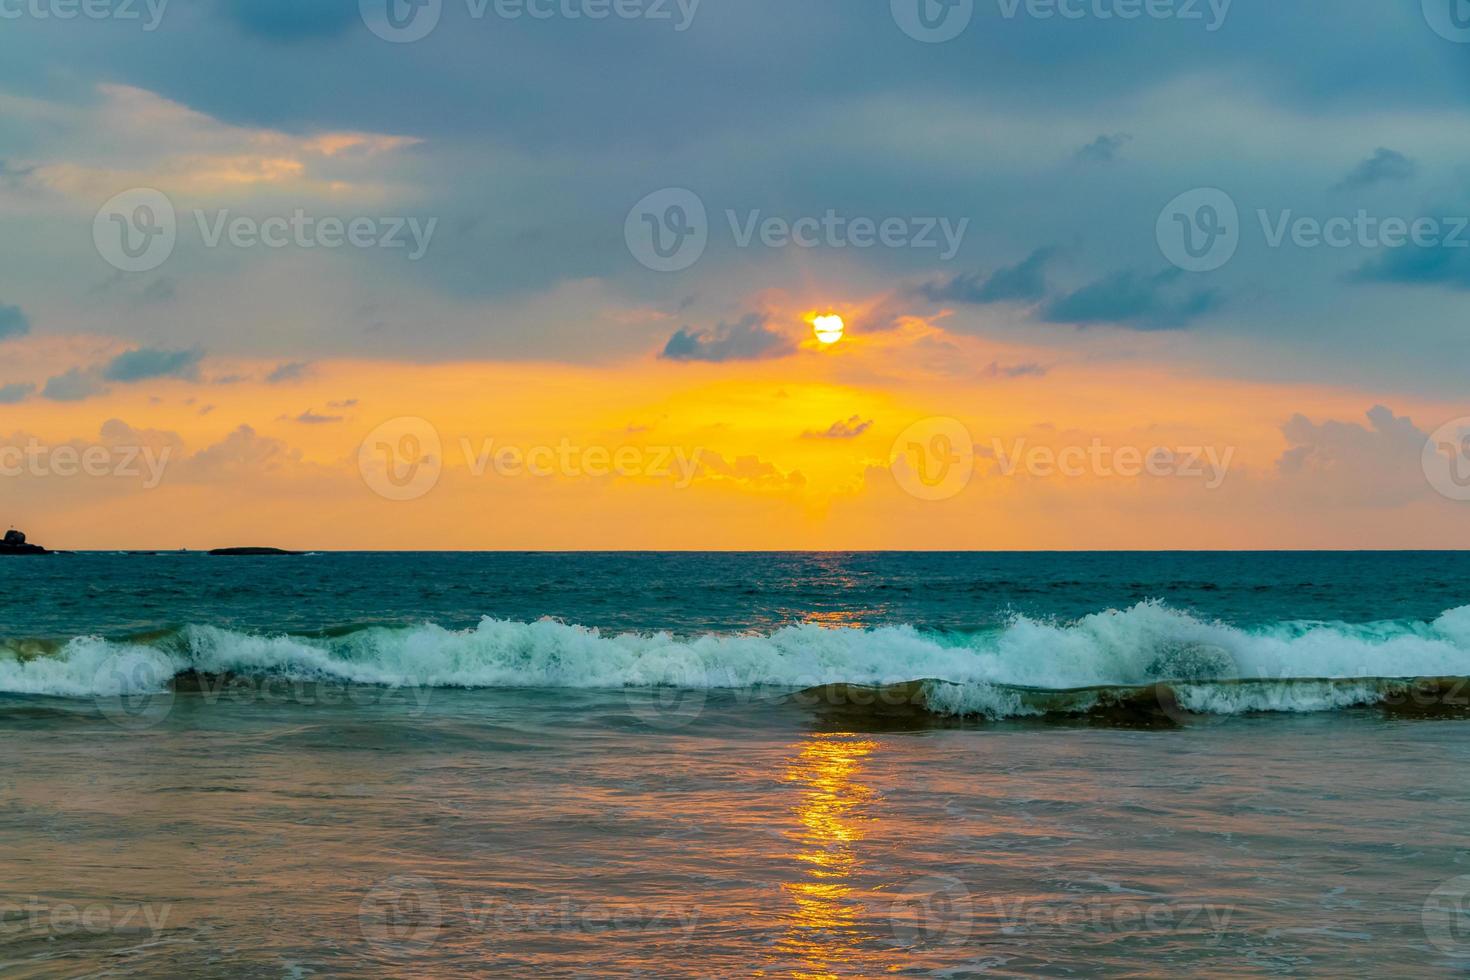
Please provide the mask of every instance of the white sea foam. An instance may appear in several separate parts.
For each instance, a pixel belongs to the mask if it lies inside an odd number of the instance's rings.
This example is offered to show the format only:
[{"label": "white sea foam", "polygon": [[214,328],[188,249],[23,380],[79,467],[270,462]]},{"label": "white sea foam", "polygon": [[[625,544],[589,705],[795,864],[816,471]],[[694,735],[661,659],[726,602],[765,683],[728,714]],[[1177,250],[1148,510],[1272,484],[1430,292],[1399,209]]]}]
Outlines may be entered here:
[{"label": "white sea foam", "polygon": [[[160,689],[182,671],[276,676],[410,687],[465,687],[610,688],[667,686],[691,688],[800,688],[839,682],[874,685],[933,678],[956,683],[930,694],[935,710],[1002,716],[1032,712],[1010,688],[1066,689],[1099,686],[1136,686],[1161,681],[1332,679],[1470,675],[1470,605],[1450,610],[1431,622],[1348,624],[1283,623],[1250,631],[1205,621],[1153,601],[1059,625],[1018,617],[1002,629],[963,637],[927,635],[907,626],[866,630],[792,626],[765,636],[715,636],[685,639],[665,633],[614,635],[548,620],[526,624],[485,618],[476,628],[454,631],[431,625],[400,629],[371,628],[332,638],[251,635],[208,626],[193,626],[157,642],[119,642],[79,636],[47,656],[0,655],[0,692],[84,697],[118,695]],[[1267,685],[1260,690],[1209,684],[1179,684],[1180,704],[1190,711],[1319,710],[1372,700],[1374,685]]]}]

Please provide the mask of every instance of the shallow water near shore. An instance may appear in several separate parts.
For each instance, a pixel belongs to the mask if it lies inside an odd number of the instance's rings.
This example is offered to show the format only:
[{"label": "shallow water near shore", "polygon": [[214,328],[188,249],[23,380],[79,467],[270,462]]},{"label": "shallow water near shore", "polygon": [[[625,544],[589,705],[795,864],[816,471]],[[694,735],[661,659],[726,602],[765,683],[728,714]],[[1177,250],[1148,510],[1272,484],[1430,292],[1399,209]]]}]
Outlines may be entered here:
[{"label": "shallow water near shore", "polygon": [[[1228,975],[1457,975],[1470,965],[1469,725],[1452,693],[1441,711],[1405,711],[1405,698],[1332,694],[1377,678],[1470,675],[1461,611],[1470,601],[1470,562],[1459,556],[416,556],[309,556],[281,559],[79,555],[50,558],[33,573],[6,565],[8,653],[0,655],[0,972],[17,976],[755,975],[760,976],[1152,975],[1176,970]],[[1053,698],[1093,683],[1146,692],[1146,713],[1008,711],[1010,692]],[[941,705],[912,696],[931,682],[966,693]],[[1219,692],[1262,687],[1258,701]]]}]

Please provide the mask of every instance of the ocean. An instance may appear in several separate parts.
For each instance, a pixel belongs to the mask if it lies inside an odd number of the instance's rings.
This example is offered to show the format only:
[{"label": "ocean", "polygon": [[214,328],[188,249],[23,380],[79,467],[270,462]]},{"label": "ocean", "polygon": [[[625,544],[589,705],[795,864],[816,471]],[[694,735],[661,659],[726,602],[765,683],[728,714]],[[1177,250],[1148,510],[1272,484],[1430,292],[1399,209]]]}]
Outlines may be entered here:
[{"label": "ocean", "polygon": [[1463,975],[1470,958],[1470,553],[785,554],[313,554],[285,557],[78,553],[0,560],[0,741],[0,972],[7,976],[757,976],[761,977],[1267,975]]}]

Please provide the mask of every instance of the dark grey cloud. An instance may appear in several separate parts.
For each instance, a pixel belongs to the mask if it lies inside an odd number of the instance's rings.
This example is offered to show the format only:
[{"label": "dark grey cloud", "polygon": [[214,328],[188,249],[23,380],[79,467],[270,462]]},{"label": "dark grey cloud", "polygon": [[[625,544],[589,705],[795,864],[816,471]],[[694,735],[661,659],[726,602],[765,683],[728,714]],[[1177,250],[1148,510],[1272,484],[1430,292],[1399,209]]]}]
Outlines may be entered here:
[{"label": "dark grey cloud", "polygon": [[1448,286],[1461,289],[1470,288],[1470,248],[1442,244],[1432,246],[1408,246],[1383,250],[1382,254],[1361,265],[1348,276],[1350,281],[1361,283],[1390,283],[1394,284]]},{"label": "dark grey cloud", "polygon": [[824,430],[806,430],[801,437],[805,439],[835,439],[842,440],[856,438],[869,430],[874,423],[873,419],[863,420],[859,415],[853,415],[846,419],[834,422]]},{"label": "dark grey cloud", "polygon": [[36,386],[31,383],[11,383],[0,386],[0,404],[16,404],[24,400],[34,393]]},{"label": "dark grey cloud", "polygon": [[23,167],[12,166],[8,161],[0,159],[0,186],[5,186],[18,188],[24,186],[35,172],[37,168],[33,166]]},{"label": "dark grey cloud", "polygon": [[293,42],[331,38],[361,26],[357,0],[223,0],[225,12],[229,19],[249,34],[272,41]]},{"label": "dark grey cloud", "polygon": [[344,416],[320,414],[308,409],[292,419],[293,421],[304,424],[329,424],[344,421]]},{"label": "dark grey cloud", "polygon": [[104,380],[125,383],[164,377],[197,380],[203,352],[199,350],[172,350],[141,348],[117,356],[103,369],[102,376]]},{"label": "dark grey cloud", "polygon": [[289,362],[280,364],[266,376],[266,382],[273,384],[298,381],[305,377],[310,367],[308,362]]},{"label": "dark grey cloud", "polygon": [[1013,266],[999,268],[988,276],[978,273],[963,273],[948,279],[929,282],[918,287],[917,293],[934,302],[955,302],[975,304],[986,304],[1002,302],[1035,302],[1043,299],[1046,293],[1046,267],[1058,251],[1053,247],[1043,247],[1031,253],[1027,258]]},{"label": "dark grey cloud", "polygon": [[1182,270],[1169,268],[1152,276],[1129,270],[1117,272],[1049,302],[1042,312],[1042,320],[1054,323],[1067,323],[1079,326],[1110,324],[1138,330],[1167,330],[1184,328],[1195,318],[1221,308],[1222,298],[1216,290],[1190,287]]},{"label": "dark grey cloud", "polygon": [[1100,134],[1095,140],[1079,149],[1075,155],[1076,161],[1084,163],[1109,163],[1115,161],[1123,146],[1133,138],[1128,133]]},{"label": "dark grey cloud", "polygon": [[677,331],[668,341],[660,357],[670,360],[716,362],[768,359],[784,356],[794,351],[795,347],[789,338],[768,328],[766,316],[749,314],[733,324],[722,322],[712,330],[695,332],[686,327]]},{"label": "dark grey cloud", "polygon": [[0,340],[21,336],[30,332],[30,320],[19,307],[11,305],[0,305]]},{"label": "dark grey cloud", "polygon": [[1039,364],[1028,362],[1011,365],[1003,365],[998,362],[993,361],[981,372],[982,376],[990,378],[1016,378],[1032,376],[1037,377],[1043,376],[1047,373],[1047,369]]},{"label": "dark grey cloud", "polygon": [[1411,179],[1416,171],[1416,164],[1411,159],[1396,151],[1380,146],[1372,156],[1362,161],[1341,181],[1333,189],[1338,190],[1352,190],[1364,188],[1381,182],[1394,181],[1405,181]]},{"label": "dark grey cloud", "polygon": [[177,294],[177,282],[169,277],[161,277],[150,282],[140,293],[140,300],[146,303],[161,303],[173,300]]},{"label": "dark grey cloud", "polygon": [[80,401],[106,392],[107,388],[93,371],[84,371],[79,368],[73,368],[63,374],[52,377],[46,383],[42,391],[42,397],[54,401],[69,402]]}]

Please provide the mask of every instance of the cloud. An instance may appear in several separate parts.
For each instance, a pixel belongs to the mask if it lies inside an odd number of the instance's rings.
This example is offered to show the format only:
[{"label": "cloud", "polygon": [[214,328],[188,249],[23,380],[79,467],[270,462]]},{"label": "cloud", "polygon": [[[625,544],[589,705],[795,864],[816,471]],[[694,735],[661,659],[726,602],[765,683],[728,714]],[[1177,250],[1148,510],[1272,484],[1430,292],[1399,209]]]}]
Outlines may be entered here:
[{"label": "cloud", "polygon": [[303,461],[301,452],[290,448],[280,440],[259,436],[251,426],[242,424],[220,441],[182,460],[177,470],[181,479],[191,482],[250,480],[296,468]]},{"label": "cloud", "polygon": [[1383,181],[1405,181],[1411,179],[1416,171],[1416,163],[1401,153],[1380,146],[1373,156],[1361,161],[1344,179],[1334,186],[1334,190],[1351,190],[1360,189]]},{"label": "cloud", "polygon": [[733,462],[726,461],[720,453],[705,450],[699,457],[699,471],[708,478],[733,481],[753,487],[778,488],[797,488],[805,485],[807,479],[798,471],[783,472],[773,464],[751,455],[737,457]]},{"label": "cloud", "polygon": [[30,323],[28,318],[19,307],[11,305],[0,305],[0,340],[21,336],[30,332]]},{"label": "cloud", "polygon": [[293,421],[304,424],[326,424],[340,422],[344,420],[344,416],[319,414],[308,409],[292,419]]},{"label": "cloud", "polygon": [[1408,245],[1398,248],[1384,249],[1381,255],[1361,265],[1348,276],[1349,281],[1360,283],[1389,283],[1411,285],[1445,285],[1457,288],[1470,288],[1470,248],[1451,244],[1447,241],[1427,246]]},{"label": "cloud", "polygon": [[102,377],[106,380],[126,383],[163,377],[197,380],[199,365],[204,353],[199,350],[169,350],[141,348],[116,356],[103,370]]},{"label": "cloud", "polygon": [[981,371],[982,377],[995,378],[1015,378],[1031,376],[1041,377],[1047,373],[1047,369],[1042,365],[1030,362],[1011,365],[1003,365],[993,360],[988,366]]},{"label": "cloud", "polygon": [[48,379],[41,393],[43,398],[54,401],[69,402],[80,401],[107,391],[106,386],[102,384],[94,371],[84,371],[79,368],[73,368],[62,374]]},{"label": "cloud", "polygon": [[1003,302],[1035,302],[1043,299],[1046,293],[1045,269],[1047,264],[1055,255],[1057,250],[1049,246],[1038,249],[1016,265],[997,269],[987,278],[978,273],[963,273],[946,280],[933,281],[917,287],[919,294],[934,302],[957,302],[975,304],[985,304]]},{"label": "cloud", "polygon": [[170,301],[176,298],[177,292],[177,283],[173,279],[164,277],[153,280],[140,292],[140,300],[145,303],[161,303]]},{"label": "cloud", "polygon": [[11,383],[0,386],[0,404],[15,404],[23,401],[35,392],[36,386],[30,383]]},{"label": "cloud", "polygon": [[265,377],[268,383],[275,384],[298,381],[305,377],[310,367],[308,362],[290,362],[280,364]]},{"label": "cloud", "polygon": [[250,34],[270,40],[288,42],[334,37],[345,32],[358,17],[356,4],[338,0],[227,0],[226,9],[230,19]]},{"label": "cloud", "polygon": [[749,314],[733,324],[722,322],[713,330],[692,332],[687,327],[679,330],[670,338],[660,356],[668,360],[716,362],[769,359],[784,356],[794,351],[794,346],[789,338],[768,328],[766,316],[759,314]]},{"label": "cloud", "polygon": [[1100,134],[1094,141],[1076,151],[1075,158],[1079,163],[1110,163],[1114,161],[1122,147],[1133,138],[1128,133]]},{"label": "cloud", "polygon": [[24,181],[35,173],[36,167],[32,166],[26,167],[12,167],[7,160],[0,159],[0,184],[19,187]]},{"label": "cloud", "polygon": [[1407,417],[1398,417],[1386,406],[1376,405],[1365,414],[1369,424],[1332,420],[1316,423],[1298,413],[1284,424],[1281,431],[1291,445],[1277,460],[1277,470],[1283,478],[1301,484],[1316,500],[1378,505],[1396,505],[1425,495],[1429,490],[1422,472],[1422,453],[1428,436]]},{"label": "cloud", "polygon": [[1168,330],[1182,328],[1195,318],[1219,308],[1223,304],[1218,292],[1208,289],[1189,289],[1183,285],[1184,271],[1177,269],[1167,269],[1151,276],[1128,270],[1115,273],[1050,302],[1043,311],[1042,318],[1048,322],[1086,326],[1106,323],[1138,330]]},{"label": "cloud", "polygon": [[808,430],[801,435],[805,439],[853,439],[863,434],[874,424],[873,420],[863,420],[857,415],[852,415],[848,419],[835,422],[824,431]]}]

